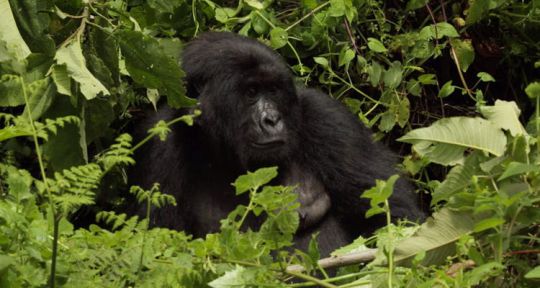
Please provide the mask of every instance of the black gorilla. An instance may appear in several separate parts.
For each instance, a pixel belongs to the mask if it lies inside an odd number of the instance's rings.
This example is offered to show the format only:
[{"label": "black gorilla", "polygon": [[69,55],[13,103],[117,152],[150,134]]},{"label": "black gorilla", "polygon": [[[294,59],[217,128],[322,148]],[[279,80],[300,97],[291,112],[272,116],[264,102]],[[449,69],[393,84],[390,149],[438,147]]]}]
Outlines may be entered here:
[{"label": "black gorilla", "polygon": [[[239,204],[248,200],[244,197],[236,197],[231,183],[240,175],[264,166],[279,165],[280,171],[279,184],[298,185],[297,191],[301,207],[299,211],[301,224],[295,240],[297,247],[305,248],[313,232],[320,231],[319,244],[324,255],[351,241],[360,234],[368,233],[385,224],[381,216],[364,220],[364,213],[369,207],[368,200],[360,198],[361,193],[374,185],[376,179],[386,179],[394,173],[395,157],[386,147],[372,141],[370,130],[365,127],[342,104],[315,90],[295,87],[291,73],[281,57],[271,49],[255,40],[230,33],[209,32],[204,34],[187,45],[182,56],[189,96],[198,98],[202,114],[191,128],[181,123],[175,127],[165,142],[155,139],[137,154],[137,166],[131,178],[138,184],[147,188],[158,181],[163,191],[176,197],[180,206],[156,210],[152,220],[154,225],[186,230],[198,237],[219,230],[219,220],[223,218]],[[398,180],[390,204],[394,218],[423,219],[423,214],[418,208],[415,194],[410,184],[404,180]],[[176,118],[186,112],[163,107],[138,127],[144,132],[159,120]]]}]

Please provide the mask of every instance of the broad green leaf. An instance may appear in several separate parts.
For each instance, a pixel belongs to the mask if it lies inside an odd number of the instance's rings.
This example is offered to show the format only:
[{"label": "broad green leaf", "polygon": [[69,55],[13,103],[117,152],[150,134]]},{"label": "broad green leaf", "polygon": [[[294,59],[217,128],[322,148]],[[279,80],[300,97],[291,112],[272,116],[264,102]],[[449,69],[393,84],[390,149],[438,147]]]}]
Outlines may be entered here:
[{"label": "broad green leaf", "polygon": [[410,79],[412,80],[407,81],[406,86],[407,92],[410,93],[410,94],[418,97],[421,96],[422,90],[422,86],[419,81],[418,81],[414,79]]},{"label": "broad green leaf", "polygon": [[168,104],[175,108],[190,106],[194,105],[196,101],[186,96],[185,89],[181,80],[184,76],[184,73],[173,59],[165,54],[156,40],[138,31],[120,31],[115,34],[118,38],[122,53],[125,59],[127,69],[134,81],[148,88],[157,89],[162,93],[167,95]]},{"label": "broad green leaf", "polygon": [[106,133],[110,133],[110,125],[115,119],[115,113],[113,107],[114,104],[110,102],[105,99],[101,99],[97,98],[99,99],[94,99],[85,103],[85,110],[84,117],[86,140],[89,144],[100,137],[108,134]]},{"label": "broad green leaf", "polygon": [[237,13],[238,12],[234,9],[230,8],[216,8],[215,11],[215,19],[219,22],[224,23],[224,24],[228,22],[231,17],[235,17]]},{"label": "broad green leaf", "polygon": [[351,49],[349,48],[345,48],[347,49],[342,49],[339,55],[339,59],[338,64],[340,66],[349,65],[352,60],[353,60],[355,56],[355,52]]},{"label": "broad green leaf", "polygon": [[258,10],[264,9],[264,4],[257,0],[244,0],[245,3],[249,5],[249,6]]},{"label": "broad green leaf", "polygon": [[317,7],[318,5],[317,0],[301,0],[303,6],[308,9],[313,9]]},{"label": "broad green leaf", "polygon": [[[270,25],[258,14],[252,11],[251,16],[251,25],[254,31],[258,33],[259,35],[263,35],[267,33],[267,32],[270,28]],[[266,16],[264,11],[260,11],[261,14]]]},{"label": "broad green leaf", "polygon": [[377,39],[369,37],[368,39],[368,43],[367,44],[369,49],[375,52],[379,53],[383,53],[387,52],[387,49],[382,42],[381,42]]},{"label": "broad green leaf", "polygon": [[69,96],[72,96],[71,91],[71,80],[69,77],[67,70],[66,65],[55,65],[52,67],[52,71],[51,75],[54,82],[56,86],[58,93]]},{"label": "broad green leaf", "polygon": [[432,199],[432,205],[440,202],[441,201],[448,201],[450,198],[452,196],[466,187],[471,184],[472,177],[480,172],[479,162],[480,154],[474,152],[473,155],[468,156],[465,160],[463,164],[459,164],[453,167],[448,174],[445,179],[440,185],[435,188]]},{"label": "broad green leaf", "polygon": [[[119,50],[117,39],[101,29],[92,29],[88,34],[88,44],[85,55],[88,62],[88,67],[93,74],[108,88],[120,85]],[[180,49],[173,45],[168,45],[168,43],[180,42],[175,38],[164,38],[163,42],[165,47],[174,46],[171,50],[169,54],[173,57],[179,54]]]},{"label": "broad green leaf", "polygon": [[404,97],[399,99],[398,108],[396,112],[397,112],[397,124],[401,127],[403,128],[408,122],[410,115],[410,102],[408,98]]},{"label": "broad green leaf", "polygon": [[[27,0],[12,0],[10,1],[11,10],[16,21],[19,32],[32,52],[37,53],[43,53],[49,56],[53,56],[55,54],[56,48],[55,42],[47,32],[49,28],[50,20],[49,13],[45,12],[47,4],[39,3],[43,1]],[[1,30],[4,30],[3,25]]]},{"label": "broad green leaf", "polygon": [[148,0],[147,2],[149,6],[153,8],[159,12],[160,13],[174,13],[174,9],[181,6],[181,4],[180,6],[181,1],[160,0],[159,0]]},{"label": "broad green leaf", "polygon": [[424,250],[427,254],[421,263],[426,266],[445,262],[447,256],[454,254],[455,250],[455,243],[463,236],[469,234],[473,231],[474,222],[471,214],[461,211],[457,212],[444,208],[439,211],[434,213],[417,231],[413,236],[400,242],[396,246],[394,256],[396,261],[411,261],[414,256]]},{"label": "broad green leaf", "polygon": [[502,271],[507,268],[499,262],[489,262],[472,269],[467,276],[467,284],[464,285],[467,287],[478,287],[484,281],[496,276],[500,275]]},{"label": "broad green leaf", "polygon": [[278,49],[286,45],[288,41],[288,33],[282,28],[278,27],[271,29],[270,36],[270,41],[271,45],[274,49]]},{"label": "broad green leaf", "polygon": [[473,24],[483,19],[487,15],[488,11],[497,8],[499,5],[504,3],[504,1],[488,0],[475,0],[470,2],[471,3],[467,12],[466,24],[469,25]]},{"label": "broad green leaf", "polygon": [[509,131],[512,136],[523,135],[528,135],[525,129],[519,120],[519,117],[521,112],[514,101],[509,102],[502,100],[497,100],[493,106],[481,106],[480,111],[484,117],[494,124],[503,129]]},{"label": "broad green leaf", "polygon": [[425,27],[420,30],[419,35],[420,39],[428,40],[435,39],[441,39],[444,37],[454,38],[455,37],[459,37],[459,34],[455,28],[450,23],[444,22],[438,22],[440,23],[430,25]]},{"label": "broad green leaf", "polygon": [[[44,155],[48,161],[50,167],[55,171],[60,171],[75,166],[81,165],[85,163],[84,158],[86,147],[81,147],[81,129],[79,125],[71,124],[67,124],[56,132],[58,133],[49,136],[49,140],[43,145],[43,149]],[[53,105],[44,116],[52,119],[69,115],[74,115],[79,116],[80,112],[78,109],[71,104],[69,97],[57,97],[57,98]]]},{"label": "broad green leaf", "polygon": [[328,68],[329,67],[329,63],[327,59],[323,57],[313,57],[313,58],[315,62],[316,63],[324,67],[324,68]]},{"label": "broad green leaf", "polygon": [[479,72],[477,75],[478,79],[479,77],[482,82],[496,82],[496,81],[489,73],[485,72]]},{"label": "broad green leaf", "polygon": [[55,58],[57,64],[66,66],[67,72],[72,79],[80,84],[80,90],[87,100],[97,97],[100,93],[103,95],[110,95],[110,94],[106,87],[90,72],[86,66],[86,62],[79,42],[75,40],[57,50]]},{"label": "broad green leaf", "polygon": [[382,114],[380,114],[380,121],[378,126],[379,130],[386,132],[388,132],[393,129],[393,128],[397,122],[394,106],[393,106],[388,110]]},{"label": "broad green leaf", "polygon": [[51,105],[53,101],[56,94],[56,90],[54,85],[49,77],[35,81],[27,85],[27,91],[29,102],[25,109],[24,113],[28,113],[28,109],[31,108],[31,115],[32,119],[36,120],[42,116],[48,109]]},{"label": "broad green leaf", "polygon": [[540,266],[536,266],[535,268],[526,273],[524,277],[527,279],[540,279]]},{"label": "broad green leaf", "polygon": [[428,2],[428,0],[409,0],[406,5],[406,9],[409,10],[415,10],[420,8],[425,7],[425,6]]},{"label": "broad green leaf", "polygon": [[536,165],[529,164],[517,162],[513,162],[509,163],[502,175],[496,181],[500,181],[508,178],[513,176],[527,173],[532,172],[540,172],[540,166]]},{"label": "broad green leaf", "polygon": [[474,232],[479,232],[493,228],[494,228],[505,223],[504,219],[500,218],[487,218],[475,223],[474,228]]},{"label": "broad green leaf", "polygon": [[251,189],[257,189],[263,185],[267,183],[278,175],[277,167],[268,167],[266,168],[261,168],[253,172],[247,172],[247,174],[239,176],[232,185],[236,188],[237,195],[245,192]]},{"label": "broad green leaf", "polygon": [[440,98],[444,98],[450,95],[454,92],[455,88],[456,87],[452,85],[452,80],[451,80],[447,82],[441,87],[441,88],[438,94],[439,99]]},{"label": "broad green leaf", "polygon": [[208,283],[208,286],[215,288],[228,288],[247,287],[251,286],[252,283],[256,283],[256,279],[254,279],[256,275],[255,273],[241,266],[237,265],[233,270],[227,272],[222,276]]},{"label": "broad green leaf", "polygon": [[13,52],[17,59],[25,59],[31,52],[27,45],[20,34],[13,15],[11,9],[10,5],[8,0],[0,0],[0,27],[2,27],[0,30],[0,40],[8,44],[8,49]]},{"label": "broad green leaf", "polygon": [[367,69],[368,74],[370,83],[373,87],[377,87],[380,81],[380,80],[383,70],[382,66],[378,63],[378,62],[374,61],[372,63]]},{"label": "broad green leaf", "polygon": [[506,145],[506,137],[501,129],[485,119],[480,118],[458,117],[440,119],[434,123],[429,127],[416,129],[411,131],[397,140],[413,144],[413,149],[422,156],[428,157],[433,162],[443,165],[449,165],[461,163],[463,160],[463,154],[466,149],[472,149],[486,152],[496,156],[500,156],[504,153]]},{"label": "broad green leaf", "polygon": [[525,90],[526,94],[532,99],[536,99],[540,97],[540,82],[533,82],[528,85]]},{"label": "broad green leaf", "polygon": [[328,15],[334,17],[340,17],[345,15],[346,13],[346,9],[345,0],[330,0],[330,7],[328,10]]},{"label": "broad green leaf", "polygon": [[401,62],[397,61],[393,61],[395,62],[392,62],[388,70],[385,71],[383,75],[383,81],[386,87],[393,89],[397,88],[401,83],[402,78],[403,76],[403,72]]},{"label": "broad green leaf", "polygon": [[437,84],[436,75],[434,74],[423,74],[418,77],[418,81],[424,85],[435,85]]},{"label": "broad green leaf", "polygon": [[460,40],[462,39],[452,39],[451,44],[455,51],[460,67],[463,72],[466,72],[474,60],[475,56],[474,47],[473,49],[472,43],[470,39]]}]

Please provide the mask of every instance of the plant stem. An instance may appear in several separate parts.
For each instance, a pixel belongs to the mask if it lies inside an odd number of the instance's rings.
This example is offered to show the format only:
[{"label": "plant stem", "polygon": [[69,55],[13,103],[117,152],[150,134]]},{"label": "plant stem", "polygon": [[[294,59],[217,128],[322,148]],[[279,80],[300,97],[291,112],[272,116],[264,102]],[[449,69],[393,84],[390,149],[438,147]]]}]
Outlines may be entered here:
[{"label": "plant stem", "polygon": [[248,205],[246,208],[246,210],[242,216],[242,217],[238,223],[237,228],[238,229],[240,229],[242,227],[243,223],[247,217],[250,211],[253,210],[253,200],[255,196],[255,194],[258,189],[258,187],[254,187],[250,192],[250,200]]},{"label": "plant stem", "polygon": [[22,90],[29,122],[32,130],[32,134],[35,150],[37,155],[40,172],[42,179],[48,198],[51,216],[53,217],[53,241],[51,265],[50,278],[49,287],[54,288],[55,286],[55,280],[56,264],[58,241],[58,229],[59,221],[56,212],[52,195],[50,188],[48,184],[43,161],[41,151],[39,145],[36,128],[34,122],[32,118],[32,111],[30,106],[28,97],[23,76],[19,76],[21,88]]},{"label": "plant stem", "polygon": [[315,8],[298,20],[292,24],[285,28],[285,31],[288,31],[314,14],[331,3],[329,1],[322,4]]},{"label": "plant stem", "polygon": [[[387,278],[388,287],[393,287],[392,278],[393,280],[393,270],[394,266],[393,259],[393,247],[387,251],[388,255],[388,280]],[[386,216],[387,224],[386,222],[387,227],[390,227],[391,221],[391,217],[388,199],[386,199],[384,203],[386,212]],[[391,234],[391,238],[393,238],[393,230],[390,229],[389,231],[392,235]]]},{"label": "plant stem", "polygon": [[335,286],[335,285],[311,276],[309,275],[293,271],[286,271],[286,273],[297,278],[299,278],[307,281],[312,282],[320,286],[321,287],[336,288],[339,286]]},{"label": "plant stem", "polygon": [[[156,133],[151,133],[148,135],[142,140],[129,150],[132,152],[132,153],[142,146],[150,140],[155,136],[158,134]],[[166,126],[169,127],[174,124],[181,121],[184,121],[185,117],[184,118],[185,115],[182,116],[177,118],[176,118],[168,122],[166,122]]]},{"label": "plant stem", "polygon": [[140,257],[139,262],[139,266],[137,272],[138,277],[142,269],[144,256],[144,248],[146,241],[147,233],[150,222],[151,205],[152,193],[153,187],[148,195],[146,211],[146,216],[145,218],[147,222],[147,224],[143,232]]},{"label": "plant stem", "polygon": [[50,283],[50,287],[53,288],[55,287],[55,280],[56,266],[57,260],[56,262],[58,252],[59,224],[61,218],[54,215],[53,214],[54,219],[53,220],[53,236],[52,257],[51,266]]}]

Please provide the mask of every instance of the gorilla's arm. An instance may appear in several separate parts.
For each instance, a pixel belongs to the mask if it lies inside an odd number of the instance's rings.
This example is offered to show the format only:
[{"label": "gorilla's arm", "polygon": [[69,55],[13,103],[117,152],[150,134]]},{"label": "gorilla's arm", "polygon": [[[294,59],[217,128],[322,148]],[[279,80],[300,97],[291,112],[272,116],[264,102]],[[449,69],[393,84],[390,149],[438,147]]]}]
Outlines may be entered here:
[{"label": "gorilla's arm", "polygon": [[[364,216],[365,211],[369,208],[369,200],[359,197],[365,190],[374,186],[376,179],[386,180],[390,176],[399,172],[395,171],[396,159],[395,155],[382,144],[373,142],[370,130],[361,123],[345,106],[321,92],[311,89],[304,89],[300,88],[299,93],[303,113],[302,118],[303,127],[300,132],[302,147],[300,151],[307,167],[312,167],[320,177],[332,201],[332,207],[349,222],[359,224]],[[395,185],[393,194],[389,200],[391,210],[393,218],[406,218],[412,220],[422,219],[424,215],[416,203],[417,198],[410,183],[401,177]]]}]

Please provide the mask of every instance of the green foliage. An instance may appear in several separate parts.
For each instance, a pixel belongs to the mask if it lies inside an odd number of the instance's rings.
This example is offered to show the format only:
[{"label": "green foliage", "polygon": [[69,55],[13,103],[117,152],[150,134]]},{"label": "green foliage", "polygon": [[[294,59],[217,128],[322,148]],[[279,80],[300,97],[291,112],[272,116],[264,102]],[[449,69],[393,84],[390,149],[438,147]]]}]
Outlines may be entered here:
[{"label": "green foliage", "polygon": [[[407,287],[538,286],[539,199],[540,175],[540,89],[538,69],[540,61],[539,1],[484,0],[448,2],[413,0],[401,2],[350,0],[258,1],[164,0],[142,1],[44,1],[0,1],[0,201],[0,287],[186,287],[339,286]],[[390,223],[391,209],[386,201],[398,176],[376,180],[376,186],[363,193],[373,205],[367,216],[384,213],[389,224],[369,239],[360,239],[334,254],[340,256],[377,247],[377,260],[369,266],[352,265],[330,278],[317,262],[317,245],[313,241],[308,251],[291,251],[292,236],[298,225],[296,194],[293,187],[264,186],[278,174],[277,168],[266,168],[240,176],[234,183],[237,194],[248,193],[251,201],[236,208],[221,224],[221,231],[196,240],[180,231],[149,227],[152,211],[177,202],[173,197],[161,193],[157,184],[148,191],[134,186],[131,191],[147,207],[144,219],[102,210],[96,216],[104,225],[75,229],[70,221],[77,220],[79,208],[100,205],[116,207],[123,204],[115,192],[125,185],[125,167],[134,164],[133,154],[154,136],[164,140],[177,122],[192,125],[200,110],[173,120],[157,122],[143,141],[132,144],[132,138],[122,130],[145,104],[155,106],[165,97],[168,105],[177,108],[197,105],[195,100],[186,97],[179,62],[182,46],[197,34],[210,30],[234,31],[263,41],[284,56],[300,82],[323,90],[335,98],[343,101],[365,124],[377,130],[377,137],[403,135],[400,140],[413,145],[411,154],[405,157],[404,165],[420,189],[432,195],[433,218],[419,227]],[[262,224],[256,232],[246,224],[256,217]],[[301,264],[307,272],[290,272],[287,265]],[[442,178],[436,164],[445,166],[449,173]],[[309,283],[290,284],[291,276]]]}]

